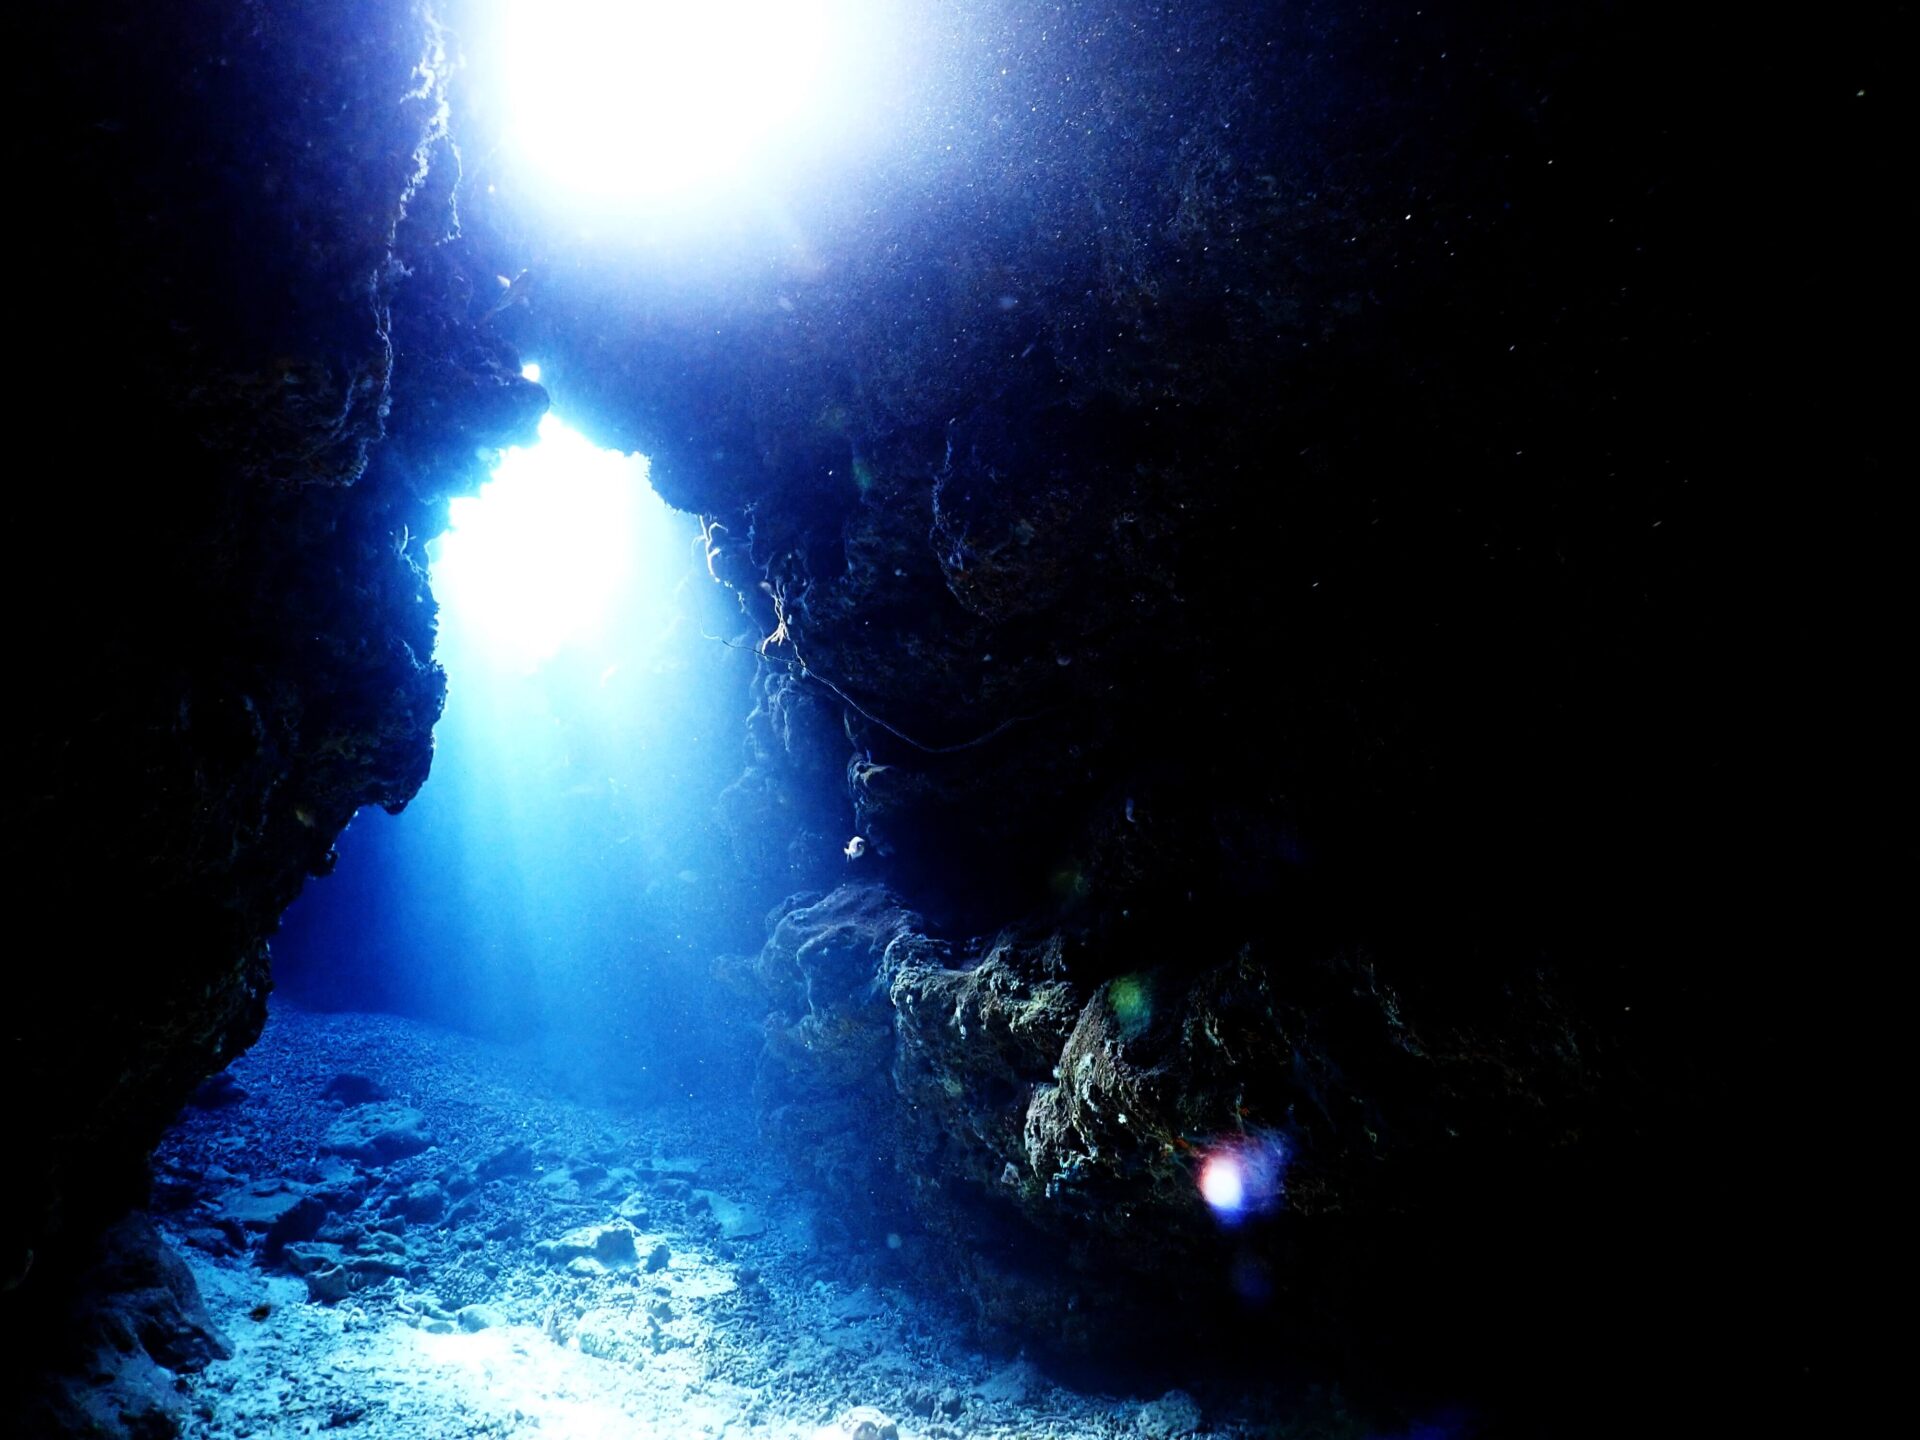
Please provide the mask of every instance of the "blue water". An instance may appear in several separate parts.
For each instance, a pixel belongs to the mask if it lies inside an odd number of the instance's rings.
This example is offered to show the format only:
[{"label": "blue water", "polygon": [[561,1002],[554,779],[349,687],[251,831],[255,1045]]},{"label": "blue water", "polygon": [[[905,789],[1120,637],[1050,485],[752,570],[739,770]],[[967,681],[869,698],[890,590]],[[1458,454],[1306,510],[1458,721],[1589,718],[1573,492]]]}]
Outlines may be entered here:
[{"label": "blue water", "polygon": [[341,839],[336,873],[309,883],[273,945],[281,993],[309,1007],[399,1011],[494,1039],[555,1038],[636,1078],[697,1090],[719,1065],[746,1053],[714,998],[710,968],[718,952],[758,947],[766,898],[742,884],[715,811],[721,791],[738,776],[754,654],[736,645],[750,629],[735,598],[709,575],[696,518],[670,509],[646,483],[644,461],[603,453],[549,416],[538,446],[510,453],[482,498],[455,502],[454,529],[426,551],[442,606],[437,653],[450,689],[429,781],[400,817],[364,810]]}]

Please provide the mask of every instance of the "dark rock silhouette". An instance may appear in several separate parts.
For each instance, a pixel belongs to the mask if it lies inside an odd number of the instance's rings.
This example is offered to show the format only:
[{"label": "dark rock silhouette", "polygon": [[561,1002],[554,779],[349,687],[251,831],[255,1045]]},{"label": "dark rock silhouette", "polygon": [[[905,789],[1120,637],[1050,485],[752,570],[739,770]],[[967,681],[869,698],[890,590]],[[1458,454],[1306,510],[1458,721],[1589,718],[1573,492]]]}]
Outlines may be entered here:
[{"label": "dark rock silhouette", "polygon": [[[419,544],[548,404],[515,349],[537,345],[553,395],[597,440],[647,452],[663,495],[709,520],[708,562],[763,637],[742,779],[722,798],[748,892],[787,893],[763,950],[718,967],[759,1039],[762,1115],[849,1231],[905,1229],[995,1335],[1082,1357],[1141,1314],[1214,1354],[1254,1331],[1368,1383],[1513,1388],[1517,1410],[1605,1382],[1622,1412],[1663,1389],[1811,1404],[1831,1264],[1755,1262],[1843,1236],[1859,1113],[1884,1023],[1836,972],[1887,899],[1897,843],[1840,815],[1849,796],[1903,815],[1913,795],[1890,513],[1904,377],[1874,357],[1911,319],[1901,197],[1890,183],[1898,20],[1827,16],[1788,69],[1763,28],[1604,3],[1435,12],[1422,5],[967,5],[892,159],[821,199],[802,264],[776,246],[711,287],[625,271],[485,190],[458,191],[445,36],[418,1],[293,7],[193,4],[38,8],[23,21],[16,309],[15,415],[63,448],[21,464],[7,596],[15,630],[7,852],[18,973],[0,1052],[0,1089],[19,1100],[0,1205],[0,1305],[11,1322],[72,1282],[108,1221],[143,1197],[145,1156],[181,1105],[260,1034],[277,922],[359,807],[403,808],[427,777],[444,691]],[[1195,1191],[1208,1147],[1257,1142],[1287,1156],[1283,1206],[1223,1229]],[[1754,1157],[1818,1135],[1820,1190],[1763,1244]],[[339,1117],[341,1154],[386,1161],[429,1142],[399,1104]],[[317,1206],[284,1191],[276,1248],[312,1245]],[[506,309],[491,287],[539,263],[540,286]],[[504,1151],[479,1172],[517,1178],[532,1157]]]},{"label": "dark rock silhouette", "polygon": [[404,806],[426,777],[445,684],[432,659],[433,613],[417,541],[442,527],[446,495],[483,477],[475,448],[528,437],[546,398],[460,297],[474,257],[453,235],[439,55],[422,6],[332,7],[260,22],[250,7],[209,3],[134,15],[78,6],[32,17],[23,51],[38,56],[21,97],[34,131],[19,182],[50,200],[41,221],[13,232],[10,264],[36,279],[25,296],[37,373],[55,377],[35,421],[70,447],[62,479],[24,493],[18,532],[42,538],[8,574],[10,610],[22,618],[18,661],[43,698],[11,723],[23,775],[8,815],[6,860],[20,933],[50,937],[62,957],[36,966],[35,1011],[85,1026],[83,1040],[56,1023],[8,1026],[0,1084],[33,1094],[0,1210],[0,1283],[11,1290],[140,1194],[142,1158],[194,1087],[245,1048],[259,1030],[270,983],[266,940],[307,876],[329,868],[333,839],[361,805]]}]

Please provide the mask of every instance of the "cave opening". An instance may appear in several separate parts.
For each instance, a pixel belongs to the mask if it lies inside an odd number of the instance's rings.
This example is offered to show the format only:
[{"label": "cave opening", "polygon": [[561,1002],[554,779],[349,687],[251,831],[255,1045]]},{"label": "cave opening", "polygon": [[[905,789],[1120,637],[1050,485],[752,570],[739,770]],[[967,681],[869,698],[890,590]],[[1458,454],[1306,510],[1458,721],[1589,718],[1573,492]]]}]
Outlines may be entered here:
[{"label": "cave opening", "polygon": [[1229,1440],[1833,1430],[1851,1392],[1836,1281],[1881,1263],[1882,1124],[1859,1097],[1896,1094],[1859,957],[1881,953],[1909,844],[1840,812],[1843,794],[1910,810],[1912,702],[1899,691],[1890,539],[1904,377],[1875,359],[1907,296],[1897,7],[1780,32],[1615,0],[1512,6],[1213,0],[366,0],[79,3],[22,10],[9,294],[35,365],[14,386],[84,445],[14,477],[6,869],[15,949],[0,1026],[9,1167],[0,1190],[0,1432],[25,1436],[697,1436],[704,1440]]},{"label": "cave opening", "polygon": [[754,941],[758,918],[733,914],[728,848],[715,799],[738,774],[738,731],[753,654],[737,601],[713,580],[698,519],[673,510],[650,488],[644,457],[599,448],[549,410],[529,445],[506,448],[475,493],[450,501],[447,528],[421,546],[438,610],[434,657],[448,675],[430,778],[401,816],[364,811],[340,838],[337,867],[290,908],[275,942],[277,997],[327,1010],[388,1009],[497,1039],[535,1043],[577,1083],[686,1091],[720,1069],[738,1079],[737,1026],[700,1022],[710,954]]}]

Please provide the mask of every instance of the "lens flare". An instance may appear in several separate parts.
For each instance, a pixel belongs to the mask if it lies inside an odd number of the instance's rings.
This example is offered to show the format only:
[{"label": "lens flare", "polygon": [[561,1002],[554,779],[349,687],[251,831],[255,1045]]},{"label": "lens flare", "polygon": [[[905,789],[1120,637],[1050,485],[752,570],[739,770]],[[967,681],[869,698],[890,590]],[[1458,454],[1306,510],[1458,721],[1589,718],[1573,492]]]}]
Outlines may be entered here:
[{"label": "lens flare", "polygon": [[1114,1016],[1123,1034],[1131,1039],[1146,1030],[1152,1020],[1153,1012],[1152,984],[1148,977],[1137,975],[1127,975],[1116,978],[1108,986],[1108,997]]},{"label": "lens flare", "polygon": [[1203,1200],[1218,1212],[1238,1214],[1243,1208],[1246,1198],[1246,1179],[1238,1156],[1229,1153],[1210,1156],[1202,1165],[1198,1181]]},{"label": "lens flare", "polygon": [[1199,1195],[1222,1224],[1234,1226],[1250,1216],[1274,1210],[1282,1203],[1287,1152],[1283,1138],[1273,1133],[1255,1133],[1233,1136],[1215,1142],[1206,1149],[1195,1176]]}]

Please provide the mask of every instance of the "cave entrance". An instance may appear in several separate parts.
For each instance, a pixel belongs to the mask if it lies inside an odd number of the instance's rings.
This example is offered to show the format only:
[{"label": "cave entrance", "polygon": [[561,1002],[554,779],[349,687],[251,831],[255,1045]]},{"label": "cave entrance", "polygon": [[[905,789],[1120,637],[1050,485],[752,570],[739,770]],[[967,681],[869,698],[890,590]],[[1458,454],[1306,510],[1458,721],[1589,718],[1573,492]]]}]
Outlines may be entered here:
[{"label": "cave entrance", "polygon": [[[608,668],[655,659],[672,630],[674,597],[694,523],[668,508],[648,486],[646,458],[601,448],[550,412],[541,420],[536,444],[507,450],[478,494],[451,500],[448,529],[427,545],[433,588],[440,605],[439,647],[441,662],[473,683],[532,672],[566,651],[601,660]],[[538,380],[538,365],[528,365],[526,378]]]},{"label": "cave entrance", "polygon": [[581,1085],[696,1094],[740,1047],[712,1008],[711,956],[736,930],[729,842],[716,821],[714,798],[739,771],[748,655],[713,639],[741,623],[738,603],[709,576],[696,518],[674,510],[650,487],[645,457],[604,449],[550,412],[532,445],[503,452],[480,493],[452,501],[449,528],[425,548],[439,615],[436,655],[449,677],[430,779],[401,817],[366,810],[342,837],[335,875],[309,885],[274,945],[279,995],[309,1009],[398,1012],[482,1037],[542,1044]]}]

